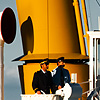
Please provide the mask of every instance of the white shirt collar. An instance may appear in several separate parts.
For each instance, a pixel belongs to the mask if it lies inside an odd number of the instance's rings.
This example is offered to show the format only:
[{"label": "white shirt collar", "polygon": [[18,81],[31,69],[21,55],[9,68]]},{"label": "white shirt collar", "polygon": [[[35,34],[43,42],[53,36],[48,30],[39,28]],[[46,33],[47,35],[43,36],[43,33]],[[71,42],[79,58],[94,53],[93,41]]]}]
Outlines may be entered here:
[{"label": "white shirt collar", "polygon": [[41,69],[44,74],[47,73]]}]

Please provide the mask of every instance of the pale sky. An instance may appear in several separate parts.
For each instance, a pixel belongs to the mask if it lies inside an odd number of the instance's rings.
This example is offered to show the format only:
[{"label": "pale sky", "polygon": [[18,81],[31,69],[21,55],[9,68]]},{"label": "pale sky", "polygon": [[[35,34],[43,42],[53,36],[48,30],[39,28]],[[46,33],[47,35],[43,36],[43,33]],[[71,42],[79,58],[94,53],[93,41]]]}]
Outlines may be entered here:
[{"label": "pale sky", "polygon": [[[99,23],[98,23],[98,16],[100,16],[100,0],[97,0],[98,1],[98,3],[96,2],[96,0],[86,0],[86,6],[87,6],[87,10],[89,11],[87,13],[88,13],[88,22],[89,22],[89,28],[90,28],[90,31],[97,30],[100,28],[98,26]],[[99,52],[98,57],[99,58],[98,61],[99,61],[98,63],[99,63],[98,65],[99,69],[98,69],[98,72],[100,76],[100,45],[98,46],[98,52]],[[99,3],[99,4],[98,3]]]},{"label": "pale sky", "polygon": [[20,84],[19,76],[18,71],[18,65],[23,64],[20,62],[11,62],[11,61],[19,56],[21,56],[23,54],[22,47],[20,32],[18,18],[17,13],[16,4],[15,0],[0,0],[0,12],[4,10],[7,7],[13,8],[12,9],[14,12],[16,17],[17,23],[17,28],[15,40],[10,44],[6,44],[5,42],[4,47],[4,100],[20,100],[21,89]]},{"label": "pale sky", "polygon": [[[24,62],[10,62],[14,59],[22,55],[23,55],[22,47],[22,43],[20,33],[18,18],[17,13],[16,4],[15,0],[0,0],[0,12],[4,10],[4,8],[9,7],[11,7],[15,13],[16,18],[17,22],[17,28],[16,37],[13,43],[11,44],[6,44],[5,42],[4,47],[4,100],[20,100],[21,89],[20,84],[19,76],[18,71],[18,65],[22,64]],[[96,1],[97,0],[86,0],[87,5],[89,25],[91,31],[92,30],[98,29],[98,16],[100,16],[100,8]],[[100,0],[98,0],[99,1],[100,3]],[[100,58],[100,53],[99,56]],[[99,72],[100,74],[100,71]]]}]

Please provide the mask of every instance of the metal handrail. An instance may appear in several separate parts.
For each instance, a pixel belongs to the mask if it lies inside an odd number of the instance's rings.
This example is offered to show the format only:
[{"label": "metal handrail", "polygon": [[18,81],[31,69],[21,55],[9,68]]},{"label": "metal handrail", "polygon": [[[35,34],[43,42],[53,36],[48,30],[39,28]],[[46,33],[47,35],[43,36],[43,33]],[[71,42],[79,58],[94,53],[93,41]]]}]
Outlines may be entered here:
[{"label": "metal handrail", "polygon": [[79,84],[83,84],[88,83],[93,81],[84,81],[86,82],[77,83]]}]

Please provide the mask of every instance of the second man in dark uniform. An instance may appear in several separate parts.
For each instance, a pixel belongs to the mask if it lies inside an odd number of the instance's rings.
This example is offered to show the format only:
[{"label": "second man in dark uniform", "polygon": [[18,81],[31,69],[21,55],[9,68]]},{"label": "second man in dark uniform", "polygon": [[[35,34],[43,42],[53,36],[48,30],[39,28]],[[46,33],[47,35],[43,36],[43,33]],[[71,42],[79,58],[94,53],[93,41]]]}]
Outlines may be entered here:
[{"label": "second man in dark uniform", "polygon": [[50,88],[52,91],[52,87],[53,83],[52,85],[52,79],[50,71],[47,71],[48,67],[49,67],[49,63],[47,59],[43,61],[40,63],[41,68],[40,71],[35,72],[33,79],[32,85],[33,89],[35,92],[35,93],[40,94],[44,92],[45,94],[49,94],[50,92]]}]

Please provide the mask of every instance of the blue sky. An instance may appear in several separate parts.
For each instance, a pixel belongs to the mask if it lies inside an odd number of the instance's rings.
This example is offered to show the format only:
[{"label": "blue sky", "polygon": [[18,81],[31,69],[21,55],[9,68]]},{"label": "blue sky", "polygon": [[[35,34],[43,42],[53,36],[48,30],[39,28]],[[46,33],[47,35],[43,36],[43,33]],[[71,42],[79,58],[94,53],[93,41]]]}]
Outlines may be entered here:
[{"label": "blue sky", "polygon": [[[0,0],[0,12],[4,10],[4,8],[9,7],[11,7],[15,13],[16,18],[17,22],[17,28],[16,37],[13,43],[9,44],[4,43],[4,100],[20,100],[21,89],[20,84],[18,70],[18,65],[22,64],[24,62],[11,62],[11,60],[20,56],[23,54],[22,47],[22,43],[20,33],[18,18],[17,13],[16,3],[15,0]],[[86,0],[86,4],[88,12],[86,13],[88,13],[88,17],[90,30],[93,30],[98,29],[98,16],[100,16],[100,8],[97,3],[96,0]],[[100,3],[100,0],[98,0],[99,1]],[[100,58],[100,55],[99,56]],[[100,74],[100,71],[99,72]]]}]

